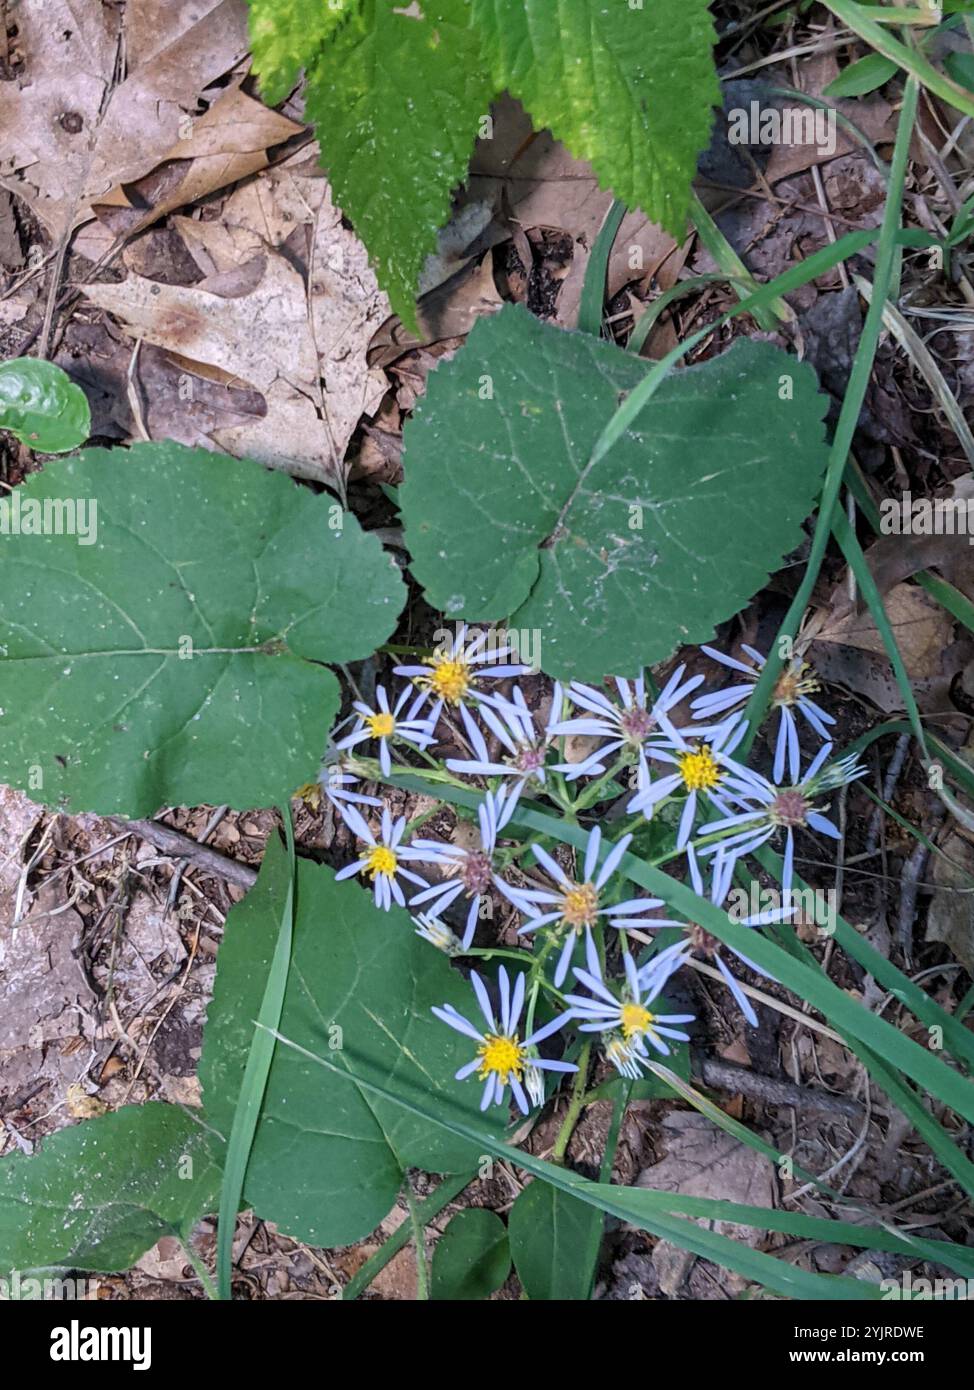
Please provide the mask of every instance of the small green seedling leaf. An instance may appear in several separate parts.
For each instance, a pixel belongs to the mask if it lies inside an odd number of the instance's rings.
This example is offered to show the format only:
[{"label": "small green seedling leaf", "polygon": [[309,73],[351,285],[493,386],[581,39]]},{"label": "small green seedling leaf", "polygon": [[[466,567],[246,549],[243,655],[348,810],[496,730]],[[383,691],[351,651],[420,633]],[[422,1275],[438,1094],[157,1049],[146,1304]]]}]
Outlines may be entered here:
[{"label": "small green seedling leaf", "polygon": [[0,429],[10,431],[17,439],[37,452],[64,453],[79,447],[89,436],[91,427],[90,410],[86,396],[61,368],[45,360],[21,358],[0,363]]},{"label": "small green seedling leaf", "polygon": [[475,1208],[456,1213],[435,1246],[432,1264],[431,1297],[435,1300],[465,1301],[486,1299],[506,1281],[511,1267],[511,1258],[506,1227],[494,1212],[481,1208]]},{"label": "small green seedling leaf", "polygon": [[529,1298],[541,1301],[586,1301],[591,1297],[594,1263],[604,1225],[604,1216],[599,1210],[541,1180],[534,1180],[522,1191],[515,1202],[509,1217],[510,1246],[518,1276]]},{"label": "small green seedling leaf", "polygon": [[823,96],[831,100],[839,100],[867,95],[883,86],[900,70],[898,64],[878,53],[872,53],[846,67],[823,91]]},{"label": "small green seedling leaf", "polygon": [[509,621],[511,628],[541,633],[540,664],[553,677],[598,680],[607,672],[629,675],[668,657],[679,644],[708,640],[717,624],[738,612],[802,538],[801,524],[816,501],[827,456],[823,420],[827,404],[811,368],[768,344],[739,339],[718,359],[672,373],[600,462],[592,462],[594,447],[622,401],[646,377],[647,365],[608,343],[545,325],[517,306],[477,322],[464,349],[430,375],[428,392],[405,429],[406,481],[399,491],[413,571],[433,605],[449,617]]},{"label": "small green seedling leaf", "polygon": [[397,569],[380,545],[335,503],[253,463],[169,444],[139,444],[128,451],[91,450],[47,466],[0,503],[0,593],[0,781],[28,791],[36,800],[104,814],[150,815],[163,805],[226,803],[239,808],[279,803],[316,773],[339,698],[337,679],[323,664],[366,657],[391,634],[406,593]]}]

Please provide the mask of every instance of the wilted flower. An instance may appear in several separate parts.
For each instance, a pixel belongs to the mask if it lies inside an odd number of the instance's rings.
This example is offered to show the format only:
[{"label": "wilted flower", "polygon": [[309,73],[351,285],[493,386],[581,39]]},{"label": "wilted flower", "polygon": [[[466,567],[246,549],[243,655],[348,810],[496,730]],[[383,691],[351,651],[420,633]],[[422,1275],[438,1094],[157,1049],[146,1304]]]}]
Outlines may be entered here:
[{"label": "wilted flower", "polygon": [[416,934],[452,958],[463,953],[463,944],[450,928],[435,917],[420,913],[411,917],[416,927]]},{"label": "wilted flower", "polygon": [[[787,756],[790,777],[793,782],[799,777],[800,753],[795,712],[800,712],[817,735],[827,742],[832,738],[826,727],[836,721],[808,697],[822,688],[810,663],[796,656],[787,663],[773,687],[771,706],[779,710],[779,723],[776,743],[773,774],[776,783],[782,780]],[[691,703],[696,718],[711,720],[722,714],[742,708],[749,698],[767,659],[753,647],[742,643],[742,649],[756,665],[749,666],[708,646],[700,649],[717,662],[744,675],[747,681],[699,697]]]},{"label": "wilted flower", "polygon": [[403,867],[403,861],[414,861],[423,858],[415,850],[400,843],[406,824],[405,817],[400,817],[394,824],[388,808],[382,809],[381,834],[378,839],[362,816],[354,806],[337,803],[336,808],[344,821],[358,838],[365,842],[367,849],[358,860],[340,870],[336,875],[336,880],[343,880],[360,873],[372,879],[376,907],[389,911],[393,899],[401,906],[405,906],[405,898],[398,877],[421,887],[427,887],[425,880]]},{"label": "wilted flower", "polygon": [[500,1024],[496,1018],[484,983],[476,972],[472,972],[470,978],[482,1014],[487,1026],[485,1030],[474,1025],[449,1004],[431,1009],[433,1013],[452,1028],[478,1043],[477,1056],[457,1071],[455,1079],[464,1080],[475,1072],[485,1082],[480,1108],[484,1111],[491,1103],[502,1104],[509,1084],[519,1109],[525,1114],[529,1113],[528,1099],[522,1081],[527,1068],[564,1072],[577,1072],[577,1066],[571,1063],[546,1059],[529,1053],[536,1044],[555,1033],[569,1018],[567,1011],[520,1041],[517,1030],[525,994],[525,976],[523,972],[517,976],[512,995],[507,971],[502,966],[498,972],[500,996]]}]

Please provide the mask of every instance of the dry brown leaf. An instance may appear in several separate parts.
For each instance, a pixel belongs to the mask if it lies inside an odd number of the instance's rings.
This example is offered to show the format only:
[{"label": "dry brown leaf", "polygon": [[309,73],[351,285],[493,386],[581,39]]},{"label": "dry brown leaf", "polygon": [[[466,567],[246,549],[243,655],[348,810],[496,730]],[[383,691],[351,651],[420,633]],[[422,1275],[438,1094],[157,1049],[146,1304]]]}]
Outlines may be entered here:
[{"label": "dry brown leaf", "polygon": [[953,834],[941,845],[951,862],[938,855],[932,858],[930,868],[931,877],[936,886],[929,905],[926,927],[926,940],[944,943],[969,974],[974,974],[974,889],[970,883],[974,873],[974,846],[965,835]]},{"label": "dry brown leaf", "polygon": [[[914,585],[903,583],[897,585],[887,593],[885,607],[895,637],[909,674],[916,679],[930,678],[940,673],[942,653],[951,640],[953,624],[949,614],[923,591]],[[818,643],[834,643],[885,656],[885,645],[868,609],[833,613],[831,619],[815,634]]]},{"label": "dry brown leaf", "polygon": [[[17,9],[17,51],[21,61],[16,80],[0,83],[0,127],[5,132],[0,174],[4,185],[26,201],[56,240],[88,215],[88,207],[119,183],[134,181],[152,169],[181,136],[186,119],[195,112],[199,94],[241,60],[247,51],[246,0],[132,0],[123,10],[107,4],[75,4],[68,0],[20,0]],[[126,73],[120,82],[115,77],[123,62]]]},{"label": "dry brown leaf", "polygon": [[117,185],[93,206],[99,220],[80,230],[73,248],[96,264],[121,235],[131,237],[170,212],[193,203],[250,176],[267,166],[269,149],[298,135],[304,128],[253,99],[236,86],[221,96],[202,116],[189,122],[190,132],[162,154],[158,167],[137,182]]},{"label": "dry brown leaf", "polygon": [[[644,1170],[636,1181],[639,1186],[691,1196],[712,1197],[748,1206],[772,1209],[776,1204],[777,1185],[774,1167],[769,1160],[718,1128],[698,1112],[672,1112],[663,1121],[662,1127],[667,1153],[660,1162]],[[685,1253],[665,1240],[654,1246],[653,1259],[664,1292],[674,1296],[686,1276],[689,1265]],[[763,1230],[731,1223],[699,1221],[704,1225],[753,1247],[759,1246],[766,1237]]]},{"label": "dry brown leaf", "polygon": [[34,828],[44,813],[43,808],[33,803],[21,792],[13,788],[0,785],[0,890],[17,888],[24,861],[24,848]]},{"label": "dry brown leaf", "polygon": [[[133,274],[120,284],[87,286],[89,300],[117,317],[129,334],[200,365],[204,374],[215,369],[228,381],[260,391],[267,413],[239,425],[215,427],[209,437],[217,447],[314,480],[334,481],[349,440],[361,416],[374,414],[387,387],[384,372],[368,368],[365,354],[376,329],[388,314],[388,304],[369,267],[365,250],[343,223],[324,179],[307,180],[303,189],[290,177],[255,181],[229,200],[222,221],[202,222],[176,217],[173,222],[206,278],[195,286],[163,285]],[[299,216],[308,225],[307,278],[274,244],[296,230]],[[276,187],[293,206],[285,216],[272,197]]]},{"label": "dry brown leaf", "polygon": [[[838,586],[832,613],[819,616],[809,655],[819,675],[829,683],[840,684],[868,699],[884,712],[890,713],[903,709],[903,700],[882,640],[868,609],[850,611],[844,583]],[[948,682],[964,653],[953,644],[953,620],[941,606],[915,585],[900,583],[887,592],[884,602],[891,627],[915,692],[925,708],[939,708],[945,703]]]},{"label": "dry brown leaf", "polygon": [[[563,230],[572,236],[575,246],[572,267],[559,292],[556,321],[570,327],[575,327],[588,257],[613,199],[612,193],[601,189],[590,165],[575,159],[546,129],[534,134],[530,118],[517,102],[505,96],[494,106],[494,138],[479,141],[473,158],[467,196],[473,202],[492,201],[499,211],[505,198],[513,220],[523,228],[546,227]],[[609,298],[615,295],[626,283],[660,271],[659,282],[664,289],[675,283],[686,255],[672,238],[637,211],[626,215],[614,243],[607,274]]]}]

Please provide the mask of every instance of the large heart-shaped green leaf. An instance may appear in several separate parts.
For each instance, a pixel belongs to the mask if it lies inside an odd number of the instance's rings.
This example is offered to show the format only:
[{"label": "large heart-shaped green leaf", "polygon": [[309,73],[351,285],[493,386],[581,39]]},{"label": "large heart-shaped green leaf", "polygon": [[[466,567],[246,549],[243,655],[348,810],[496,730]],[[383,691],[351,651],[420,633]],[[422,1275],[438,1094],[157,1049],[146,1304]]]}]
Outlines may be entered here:
[{"label": "large heart-shaped green leaf", "polygon": [[55,1267],[110,1271],[126,1269],[163,1235],[174,1234],[185,1240],[197,1220],[215,1207],[221,1178],[208,1132],[190,1114],[171,1104],[152,1103],[128,1107],[65,1129],[47,1140],[36,1156],[15,1155],[0,1161],[0,1272]]},{"label": "large heart-shaped green leaf", "polygon": [[0,363],[0,429],[8,430],[29,447],[39,452],[62,453],[79,447],[89,437],[91,425],[89,404],[84,393],[59,366],[42,359],[22,358]]},{"label": "large heart-shaped green leaf", "polygon": [[539,632],[541,668],[560,678],[598,679],[606,673],[629,675],[668,656],[681,643],[707,640],[718,623],[739,611],[802,537],[801,523],[814,505],[827,456],[823,420],[827,404],[812,369],[768,344],[739,339],[718,359],[671,374],[609,453],[592,465],[593,448],[624,397],[645,377],[647,365],[609,344],[542,324],[518,306],[477,322],[464,349],[430,375],[428,393],[406,428],[402,507],[413,570],[433,605],[448,615],[479,621],[510,618],[511,627]]},{"label": "large heart-shaped green leaf", "polygon": [[[141,444],[127,451],[92,450],[45,467],[11,495],[21,534],[0,535],[0,781],[28,790],[38,800],[106,813],[151,814],[164,804],[228,803],[239,808],[276,803],[315,774],[338,703],[338,681],[321,663],[365,658],[392,632],[406,592],[392,559],[337,504],[253,463],[169,444]],[[50,533],[59,517],[63,534]],[[34,533],[48,519],[47,534]]]},{"label": "large heart-shaped green leaf", "polygon": [[[473,1018],[473,993],[443,955],[416,936],[406,911],[380,912],[358,883],[336,883],[331,868],[299,860],[292,961],[280,1026],[281,1035],[313,1053],[324,1053],[352,1075],[381,1076],[392,1091],[423,1095],[434,1109],[446,1098],[453,1110],[500,1134],[506,1116],[479,1117],[480,1085],[454,1082],[454,1072],[473,1057],[476,1045],[435,1019],[431,1006],[450,1003]],[[350,1244],[373,1230],[394,1204],[407,1165],[440,1172],[460,1172],[475,1167],[483,1151],[324,1069],[295,1050],[277,1046],[245,1182],[245,1202],[291,1235],[318,1245]],[[201,1072],[207,1118],[223,1136],[229,1135],[246,1056],[280,922],[283,851],[270,845],[260,879],[244,903],[231,911],[220,953],[214,997],[208,1015]]]}]

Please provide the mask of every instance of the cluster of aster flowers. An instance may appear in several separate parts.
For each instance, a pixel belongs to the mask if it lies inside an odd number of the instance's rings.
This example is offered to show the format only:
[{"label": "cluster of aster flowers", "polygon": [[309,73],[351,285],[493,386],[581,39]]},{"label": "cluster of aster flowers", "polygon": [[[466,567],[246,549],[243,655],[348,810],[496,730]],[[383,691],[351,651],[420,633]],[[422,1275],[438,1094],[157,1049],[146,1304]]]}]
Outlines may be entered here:
[{"label": "cluster of aster flowers", "polygon": [[[732,686],[697,694],[705,679],[679,666],[659,693],[647,677],[614,681],[614,696],[580,683],[555,684],[548,714],[539,721],[518,685],[504,695],[495,682],[527,673],[507,648],[488,652],[485,633],[471,635],[461,626],[453,644],[422,664],[395,668],[408,681],[393,699],[378,686],[374,706],[354,704],[354,728],[333,742],[340,761],[325,774],[325,792],[362,846],[357,858],[337,875],[370,880],[378,908],[409,904],[418,935],[451,956],[493,955],[499,948],[474,946],[481,902],[494,889],[524,918],[516,933],[532,942],[528,969],[511,979],[503,966],[498,973],[496,1007],[485,982],[475,971],[469,976],[481,1017],[474,1023],[448,1003],[432,1012],[476,1045],[475,1056],[456,1073],[459,1081],[476,1074],[483,1085],[481,1108],[513,1100],[525,1114],[545,1097],[544,1072],[575,1072],[576,1063],[542,1057],[537,1046],[570,1023],[576,1032],[598,1034],[605,1057],[622,1076],[636,1080],[656,1055],[667,1056],[693,1015],[659,1012],[663,993],[674,972],[700,956],[709,961],[752,1027],[758,1019],[731,962],[765,975],[749,958],[727,947],[694,922],[661,918],[662,899],[624,896],[618,870],[634,835],[631,829],[609,844],[598,825],[590,830],[578,871],[565,868],[542,844],[503,846],[520,802],[543,796],[573,813],[612,798],[637,825],[672,808],[677,850],[685,853],[690,883],[698,896],[723,909],[740,860],[780,834],[784,841],[781,905],[738,920],[754,930],[792,918],[796,829],[839,836],[826,814],[829,794],[863,774],[854,757],[833,760],[828,728],[835,720],[810,699],[819,687],[811,668],[798,659],[789,662],[773,689],[772,706],[778,720],[771,778],[748,767],[738,754],[749,728],[742,709],[761,674],[764,657],[745,646],[750,665],[704,646],[703,651],[738,677]],[[465,743],[470,756],[446,759],[451,776],[489,784],[477,809],[479,839],[471,846],[412,836],[384,806],[377,831],[358,807],[384,803],[355,789],[359,773],[370,775],[362,752],[374,745],[381,774],[388,777],[400,746],[427,756],[441,719],[459,717],[450,730]],[[679,929],[679,937],[638,964],[632,948],[662,929]],[[802,772],[798,718],[822,745]],[[579,761],[564,762],[566,738],[583,735],[596,746]],[[533,1022],[542,991],[556,1007],[556,1017],[538,1028]],[[455,904],[465,909],[461,936],[441,919]],[[514,874],[514,862],[529,849],[536,872]],[[690,698],[691,724],[673,723],[678,707]],[[622,968],[613,979],[606,963],[619,946]],[[620,795],[619,775],[629,773],[631,795]],[[417,873],[416,865],[439,871],[435,883]],[[562,992],[571,969],[575,992]],[[588,778],[577,801],[570,794]]]}]

